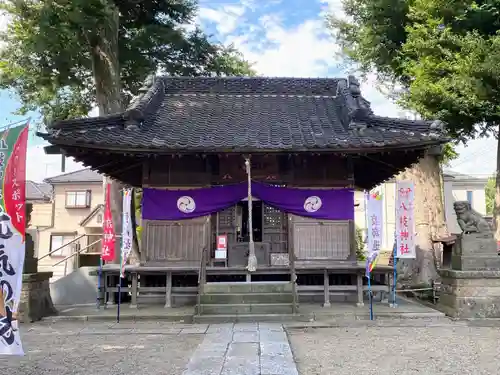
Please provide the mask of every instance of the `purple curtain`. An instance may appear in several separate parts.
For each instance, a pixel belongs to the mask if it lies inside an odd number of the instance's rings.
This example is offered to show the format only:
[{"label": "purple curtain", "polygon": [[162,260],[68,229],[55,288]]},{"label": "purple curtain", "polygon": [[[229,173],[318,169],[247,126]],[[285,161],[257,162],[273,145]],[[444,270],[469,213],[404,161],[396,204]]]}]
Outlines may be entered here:
[{"label": "purple curtain", "polygon": [[305,189],[281,187],[254,182],[252,184],[252,194],[271,206],[286,212],[301,216],[329,220],[354,220],[354,191],[351,189]]},{"label": "purple curtain", "polygon": [[[236,204],[247,196],[247,187],[246,183],[239,184],[187,190],[167,190],[147,188],[143,188],[142,217],[147,220],[183,220],[203,216],[220,211]],[[252,194],[269,205],[285,212],[307,217],[330,220],[354,220],[354,192],[350,189],[305,189],[281,187],[252,182]]]},{"label": "purple curtain", "polygon": [[241,183],[241,184],[218,186],[207,188],[184,190],[166,190],[147,188],[143,188],[142,216],[144,220],[180,220],[193,218],[207,215],[227,208],[237,203],[247,196],[247,183]]}]

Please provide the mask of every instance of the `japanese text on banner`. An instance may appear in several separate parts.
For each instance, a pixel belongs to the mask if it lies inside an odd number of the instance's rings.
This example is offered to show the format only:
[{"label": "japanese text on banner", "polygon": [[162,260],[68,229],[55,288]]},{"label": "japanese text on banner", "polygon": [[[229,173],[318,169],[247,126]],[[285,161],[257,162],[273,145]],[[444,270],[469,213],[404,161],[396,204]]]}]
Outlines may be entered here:
[{"label": "japanese text on banner", "polygon": [[383,204],[382,195],[378,192],[372,192],[367,195],[366,203],[367,207],[366,211],[367,219],[368,257],[367,258],[367,273],[371,272],[376,259],[380,251],[383,238]]},{"label": "japanese text on banner", "polygon": [[18,320],[18,308],[21,296],[23,267],[25,254],[26,214],[25,204],[26,174],[26,158],[28,134],[28,124],[8,129],[0,133],[0,177],[1,181],[0,218],[0,355],[23,355],[24,353],[19,333]]},{"label": "japanese text on banner", "polygon": [[124,189],[123,194],[123,212],[122,231],[121,254],[121,271],[120,273],[122,278],[125,277],[125,266],[132,250],[133,238],[133,228],[131,214],[131,210],[133,190],[131,189]]},{"label": "japanese text on banner", "polygon": [[115,257],[115,241],[116,241],[113,222],[112,217],[110,205],[110,190],[111,184],[107,183],[106,186],[106,195],[104,216],[103,225],[103,231],[102,252],[101,257],[103,261],[113,261]]},{"label": "japanese text on banner", "polygon": [[397,248],[396,255],[397,258],[416,258],[415,241],[414,214],[414,184],[409,181],[398,181],[396,187],[396,244]]}]

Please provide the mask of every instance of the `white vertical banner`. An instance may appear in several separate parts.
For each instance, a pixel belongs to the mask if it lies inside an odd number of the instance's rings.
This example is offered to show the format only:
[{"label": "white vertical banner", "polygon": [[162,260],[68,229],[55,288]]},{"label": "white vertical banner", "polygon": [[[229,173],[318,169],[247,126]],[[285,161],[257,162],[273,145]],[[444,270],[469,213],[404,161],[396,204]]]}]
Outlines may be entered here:
[{"label": "white vertical banner", "polygon": [[367,200],[367,208],[366,212],[367,218],[367,239],[368,251],[370,255],[379,252],[382,244],[383,236],[383,201],[382,196],[377,190],[372,192],[368,193]]},{"label": "white vertical banner", "polygon": [[125,276],[125,266],[132,249],[133,239],[133,229],[131,217],[132,189],[123,189],[123,210],[122,227],[121,250],[121,272],[120,274],[123,279]]},{"label": "white vertical banner", "polygon": [[415,239],[414,206],[414,184],[410,181],[397,181],[396,188],[396,258],[416,258]]},{"label": "white vertical banner", "polygon": [[[26,187],[26,159],[28,135],[29,128],[27,123],[19,126],[7,128],[0,132],[0,355],[24,355],[24,352],[19,330],[19,308],[21,301],[26,242],[26,199],[25,195]],[[4,369],[5,373],[9,373],[9,369]],[[2,363],[9,364],[7,360]]]}]

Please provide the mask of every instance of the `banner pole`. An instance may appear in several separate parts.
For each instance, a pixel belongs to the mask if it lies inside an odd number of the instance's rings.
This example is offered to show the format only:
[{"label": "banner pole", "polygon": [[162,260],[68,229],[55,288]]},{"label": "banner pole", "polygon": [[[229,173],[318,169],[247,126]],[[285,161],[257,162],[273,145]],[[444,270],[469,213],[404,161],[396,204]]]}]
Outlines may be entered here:
[{"label": "banner pole", "polygon": [[122,279],[123,278],[119,277],[118,290],[118,294],[117,311],[117,317],[116,319],[118,324],[120,321],[120,314],[121,296],[121,285]]},{"label": "banner pole", "polygon": [[[97,289],[96,306],[97,310],[100,310],[101,302],[101,283],[102,271],[103,261],[101,255],[100,257],[99,267],[98,270]],[[103,295],[103,300],[104,298],[104,293]]]},{"label": "banner pole", "polygon": [[367,276],[369,301],[369,306],[370,320],[374,320],[373,311],[373,302],[371,284],[371,276],[370,278],[371,273],[368,273]]},{"label": "banner pole", "polygon": [[389,306],[394,308],[397,307],[396,295],[397,275],[397,247],[396,234],[395,237],[393,251],[393,280],[392,295],[393,293],[392,304]]},{"label": "banner pole", "polygon": [[[120,251],[119,262],[120,268],[118,288],[117,314],[117,323],[121,322],[120,321],[120,317],[121,295],[121,286],[123,278],[125,278],[125,266],[124,245],[124,236],[127,227],[129,223],[124,220],[125,216],[123,213],[123,206],[122,208],[122,232],[120,238]],[[121,194],[122,192],[122,206],[125,201],[125,189],[122,189]]]}]

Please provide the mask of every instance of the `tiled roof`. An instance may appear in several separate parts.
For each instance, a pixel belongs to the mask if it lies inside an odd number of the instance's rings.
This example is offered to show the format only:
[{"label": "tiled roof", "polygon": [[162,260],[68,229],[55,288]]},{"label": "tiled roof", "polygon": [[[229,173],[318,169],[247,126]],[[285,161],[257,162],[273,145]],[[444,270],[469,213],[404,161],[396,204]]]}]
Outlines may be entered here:
[{"label": "tiled roof", "polygon": [[95,182],[103,182],[103,176],[96,172],[90,169],[82,169],[80,170],[63,174],[48,178],[43,181],[50,184],[65,183],[72,183]]},{"label": "tiled roof", "polygon": [[30,201],[41,200],[47,201],[51,199],[52,192],[52,188],[49,184],[43,183],[37,183],[28,179],[26,182],[26,200]]},{"label": "tiled roof", "polygon": [[40,135],[54,145],[65,146],[89,146],[97,148],[143,149],[163,151],[223,151],[301,151],[328,150],[335,151],[359,149],[367,150],[381,147],[422,146],[446,142],[439,126],[433,127],[431,122],[397,119],[375,116],[371,110],[368,102],[360,95],[359,86],[355,78],[343,79],[263,78],[182,78],[162,77],[156,79],[147,91],[133,103],[125,113],[101,117],[60,122],[50,127],[48,133]]}]

